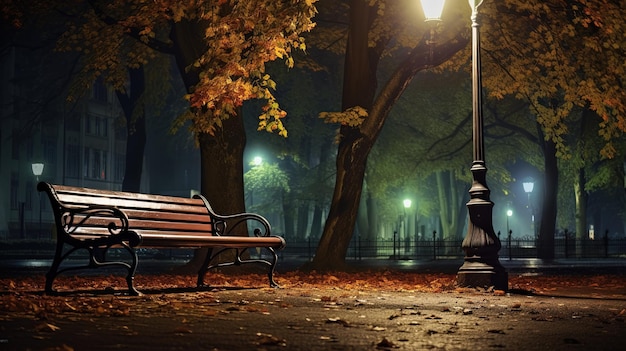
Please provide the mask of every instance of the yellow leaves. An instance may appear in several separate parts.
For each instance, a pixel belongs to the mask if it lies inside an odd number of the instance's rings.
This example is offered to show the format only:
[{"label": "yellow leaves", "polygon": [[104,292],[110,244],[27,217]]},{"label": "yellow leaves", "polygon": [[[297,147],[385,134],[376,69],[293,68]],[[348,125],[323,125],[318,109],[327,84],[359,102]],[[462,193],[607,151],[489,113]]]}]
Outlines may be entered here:
[{"label": "yellow leaves", "polygon": [[342,112],[323,112],[319,114],[319,117],[325,120],[326,123],[340,123],[338,124],[354,127],[360,126],[368,115],[368,111],[359,106],[349,108]]},{"label": "yellow leaves", "polygon": [[263,112],[259,117],[259,121],[258,125],[257,130],[261,131],[274,132],[278,132],[279,135],[286,138],[287,136],[287,131],[283,124],[281,120],[282,118],[286,117],[287,113],[281,109],[279,105],[276,101],[273,96],[270,95],[268,98],[268,103],[262,108]]}]

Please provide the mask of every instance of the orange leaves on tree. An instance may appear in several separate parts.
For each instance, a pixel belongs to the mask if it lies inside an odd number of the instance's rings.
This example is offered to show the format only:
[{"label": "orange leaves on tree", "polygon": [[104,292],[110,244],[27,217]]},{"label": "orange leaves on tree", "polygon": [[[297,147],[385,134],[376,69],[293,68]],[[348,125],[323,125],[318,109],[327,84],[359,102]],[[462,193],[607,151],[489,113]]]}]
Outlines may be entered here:
[{"label": "orange leaves on tree", "polygon": [[192,119],[195,132],[211,132],[220,125],[220,120],[234,115],[244,101],[252,99],[265,99],[271,108],[263,112],[263,116],[271,122],[268,131],[277,131],[285,137],[284,125],[278,121],[286,115],[275,103],[275,99],[271,92],[277,86],[270,78],[264,79],[265,63],[279,59],[284,60],[288,67],[292,67],[294,63],[292,52],[306,49],[302,35],[315,27],[312,18],[316,13],[315,0],[274,1],[268,0],[235,1],[231,0],[182,2],[177,0],[165,0],[145,1],[140,0],[114,1],[103,4],[77,0],[69,4],[59,0],[52,0],[47,8],[54,8],[70,14],[66,30],[58,42],[58,50],[81,52],[83,61],[81,78],[74,84],[70,99],[83,93],[97,78],[102,77],[106,83],[121,91],[125,89],[128,68],[136,68],[146,64],[163,52],[170,54],[173,46],[170,35],[175,26],[189,23],[203,30],[204,35],[189,39],[193,48],[186,73],[196,75],[198,81],[187,96],[194,113],[182,115],[181,120]]}]

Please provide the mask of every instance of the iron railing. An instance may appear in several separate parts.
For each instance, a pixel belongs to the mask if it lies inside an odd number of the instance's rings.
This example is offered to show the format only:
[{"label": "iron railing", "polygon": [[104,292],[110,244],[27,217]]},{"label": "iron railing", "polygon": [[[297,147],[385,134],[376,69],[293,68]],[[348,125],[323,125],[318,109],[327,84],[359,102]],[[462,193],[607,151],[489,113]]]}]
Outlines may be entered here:
[{"label": "iron railing", "polygon": [[[440,259],[461,258],[465,255],[461,248],[461,240],[388,241],[367,241],[358,239],[351,242],[347,252],[346,259],[397,259],[401,260],[416,259]],[[555,238],[554,249],[555,258],[626,258],[626,238],[612,239],[607,238],[592,240],[578,240],[571,238]],[[537,241],[526,239],[506,239],[501,241],[502,246],[498,255],[502,258],[538,258]],[[312,259],[317,249],[317,241],[312,241],[305,240],[301,241],[287,240],[287,247],[278,254],[285,259],[292,257],[302,259]]]}]

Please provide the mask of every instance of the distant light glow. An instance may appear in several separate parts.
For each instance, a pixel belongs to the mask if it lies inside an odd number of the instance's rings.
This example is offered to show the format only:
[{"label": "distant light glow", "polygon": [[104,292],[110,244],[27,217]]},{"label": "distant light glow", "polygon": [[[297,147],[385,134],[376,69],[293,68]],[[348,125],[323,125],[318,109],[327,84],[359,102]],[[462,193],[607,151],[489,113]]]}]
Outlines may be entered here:
[{"label": "distant light glow", "polygon": [[404,199],[406,200],[403,200],[403,204],[405,208],[410,208],[412,204],[412,200],[408,199]]},{"label": "distant light glow", "polygon": [[508,211],[507,209],[507,213],[506,213],[508,217],[511,217],[513,215],[513,211],[509,209]]},{"label": "distant light glow", "polygon": [[527,181],[523,182],[523,187],[525,192],[527,193],[531,193],[533,191],[534,187],[534,182],[530,181]]},{"label": "distant light glow", "polygon": [[42,175],[44,168],[44,164],[42,163],[34,163],[31,165],[32,169],[33,175],[37,176],[37,177]]}]

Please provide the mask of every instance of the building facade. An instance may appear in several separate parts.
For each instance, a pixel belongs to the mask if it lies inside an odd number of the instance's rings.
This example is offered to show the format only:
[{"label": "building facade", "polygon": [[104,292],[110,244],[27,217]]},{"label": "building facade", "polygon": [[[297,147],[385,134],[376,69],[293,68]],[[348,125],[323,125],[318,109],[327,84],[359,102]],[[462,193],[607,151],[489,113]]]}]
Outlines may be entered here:
[{"label": "building facade", "polygon": [[[80,101],[71,105],[66,102],[63,93],[45,95],[30,88],[37,83],[23,77],[22,63],[28,60],[28,55],[16,47],[3,52],[0,61],[2,76],[0,86],[1,109],[0,114],[0,214],[0,239],[22,239],[49,238],[52,234],[53,218],[48,199],[37,192],[36,185],[38,181],[115,190],[120,190],[124,174],[126,145],[126,130],[121,109],[114,94],[100,80],[88,90]],[[43,164],[43,170],[39,176],[34,170],[33,164]],[[45,104],[36,109],[31,106],[39,100],[47,100]]]}]

